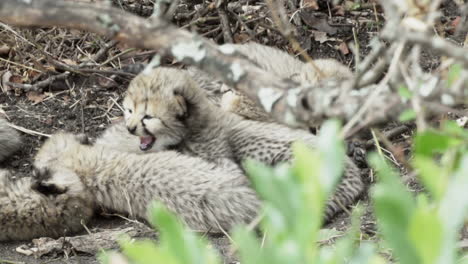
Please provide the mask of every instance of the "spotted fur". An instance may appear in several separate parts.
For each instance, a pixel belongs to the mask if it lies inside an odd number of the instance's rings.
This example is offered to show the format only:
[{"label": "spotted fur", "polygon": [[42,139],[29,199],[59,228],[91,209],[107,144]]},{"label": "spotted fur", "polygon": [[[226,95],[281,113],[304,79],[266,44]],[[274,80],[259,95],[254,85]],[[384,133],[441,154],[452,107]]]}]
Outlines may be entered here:
[{"label": "spotted fur", "polygon": [[[179,151],[216,163],[229,161],[238,166],[248,157],[265,163],[269,165],[275,165],[282,162],[290,162],[292,158],[291,151],[291,145],[294,141],[301,140],[306,142],[313,148],[316,144],[316,137],[305,131],[292,129],[276,123],[269,123],[246,120],[234,114],[221,111],[207,98],[206,92],[197,85],[185,71],[168,68],[158,68],[149,74],[140,74],[131,83],[123,104],[126,112],[125,117],[128,130],[141,137],[150,135],[156,137],[156,143],[150,151],[159,151],[169,148],[177,147]],[[350,159],[346,158],[346,167],[343,179],[339,185],[336,193],[329,202],[327,209],[326,219],[330,218],[344,206],[350,205],[363,190],[363,184],[361,180],[359,171]],[[118,142],[122,137],[114,134],[113,139]]]},{"label": "spotted fur", "polygon": [[[83,228],[81,222],[89,220],[92,214],[92,201],[86,201],[79,192],[75,194],[65,193],[49,192],[52,190],[42,188],[40,192],[36,181],[30,177],[22,178],[18,178],[10,172],[6,170],[0,169],[0,241],[17,240],[26,240],[40,236],[57,237],[77,232]],[[0,160],[5,158],[10,155],[20,147],[21,142],[19,134],[8,125],[7,121],[0,118]]]},{"label": "spotted fur", "polygon": [[36,190],[37,186],[33,179],[29,177],[13,180],[13,176],[8,172],[3,169],[0,173],[0,241],[19,240],[27,240],[39,237],[58,237],[75,233],[83,229],[82,222],[85,223],[92,217],[92,201],[83,199],[82,194],[71,195],[67,193],[53,193],[49,195],[40,192]]},{"label": "spotted fur", "polygon": [[[309,63],[305,63],[287,53],[276,48],[271,47],[252,42],[244,44],[226,44],[221,47],[227,49],[231,48],[237,52],[250,60],[259,67],[272,74],[280,78],[289,79],[304,85],[317,85],[320,81],[331,78],[337,80],[342,80],[352,78],[352,73],[349,68],[335,60],[331,59],[318,59],[313,61],[315,67]],[[194,81],[207,92],[209,99],[224,110],[238,115],[250,120],[269,122],[273,121],[270,115],[261,107],[242,93],[227,86],[220,80],[202,71],[195,67],[188,67],[187,71]],[[229,90],[229,94],[225,92]]]},{"label": "spotted fur", "polygon": [[21,144],[21,141],[19,133],[8,125],[8,122],[4,119],[0,117],[0,162],[2,161],[13,153],[18,150]]},{"label": "spotted fur", "polygon": [[34,166],[39,171],[43,172],[48,175],[41,183],[46,186],[54,186],[71,194],[78,192],[86,194],[86,200],[94,201],[96,205],[141,219],[148,220],[148,208],[154,200],[161,202],[171,211],[176,214],[192,229],[204,232],[221,232],[221,230],[230,230],[235,224],[251,222],[258,213],[260,202],[255,193],[249,186],[249,182],[240,170],[234,167],[221,167],[198,158],[185,156],[173,151],[167,151],[143,155],[118,152],[100,145],[93,146],[81,144],[76,137],[70,134],[56,134],[51,137],[41,148],[35,158]]}]

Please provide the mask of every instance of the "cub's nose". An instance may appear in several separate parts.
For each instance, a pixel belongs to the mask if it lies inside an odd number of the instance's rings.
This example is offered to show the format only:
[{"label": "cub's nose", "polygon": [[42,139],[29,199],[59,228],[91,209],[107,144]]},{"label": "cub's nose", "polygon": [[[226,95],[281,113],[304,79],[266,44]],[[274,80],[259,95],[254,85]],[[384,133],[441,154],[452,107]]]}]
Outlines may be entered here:
[{"label": "cub's nose", "polygon": [[136,129],[136,125],[135,127],[128,127],[127,125],[127,130],[130,132],[128,133],[135,134]]}]

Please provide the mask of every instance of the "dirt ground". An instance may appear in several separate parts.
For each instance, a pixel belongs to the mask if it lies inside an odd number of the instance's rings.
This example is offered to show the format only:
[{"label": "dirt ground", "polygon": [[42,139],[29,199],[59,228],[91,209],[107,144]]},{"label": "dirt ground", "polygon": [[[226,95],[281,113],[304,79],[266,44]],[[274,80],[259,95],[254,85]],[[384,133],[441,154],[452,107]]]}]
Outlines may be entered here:
[{"label": "dirt ground", "polygon": [[[63,130],[95,136],[104,130],[107,125],[121,117],[122,113],[118,106],[121,102],[126,86],[131,78],[131,74],[112,74],[107,71],[119,71],[127,66],[135,63],[146,62],[154,52],[130,49],[122,45],[118,44],[106,50],[105,45],[108,40],[89,33],[55,28],[50,29],[6,29],[0,27],[0,75],[3,81],[7,73],[10,81],[21,84],[46,80],[49,76],[62,73],[66,69],[57,62],[76,67],[95,58],[98,64],[86,69],[93,69],[87,72],[73,73],[65,79],[53,82],[39,91],[26,91],[22,89],[3,86],[0,92],[0,107],[12,123],[27,130],[23,133],[24,147],[1,165],[15,172],[18,177],[29,177],[32,158],[45,138],[39,134],[50,134]],[[373,5],[355,10],[343,10],[343,5],[332,8],[319,4],[317,9],[307,11],[301,18],[301,25],[296,25],[297,39],[313,58],[334,58],[353,68],[354,55],[349,44],[357,41],[361,58],[369,52],[369,40],[377,35],[384,19],[379,8],[375,14]],[[268,20],[262,1],[239,1],[239,3],[250,2],[250,6],[258,6],[263,7],[249,14],[243,14],[244,24],[240,23],[233,17],[237,9],[228,12],[232,25],[234,42],[241,42],[250,40],[292,51],[285,40]],[[201,4],[201,9],[209,9],[199,13],[208,19],[196,20],[194,4],[189,1],[180,1],[180,5],[175,13],[173,21],[180,26],[189,25],[189,29],[214,39],[219,44],[224,43],[223,35],[216,17],[216,10],[210,10],[208,2]],[[0,263],[97,263],[96,256],[73,251],[69,256],[60,253],[44,256],[38,259],[17,253],[16,248],[21,245],[30,244],[30,241],[9,243],[0,243]],[[459,14],[456,6],[450,1],[445,2],[443,8],[444,16],[440,23],[440,31],[455,40],[460,39],[450,34],[450,24]],[[128,226],[132,223],[116,217],[98,217],[89,227],[92,233],[96,228],[111,228]],[[365,205],[368,211],[363,218],[362,232],[371,236],[376,232],[366,195],[360,203]],[[229,240],[224,237],[212,238],[216,246],[225,257],[225,264],[236,259],[229,254]],[[349,217],[344,212],[326,227],[344,231],[349,226]],[[123,3],[123,7],[141,15],[150,15],[151,5],[141,0],[142,6],[126,5],[126,1],[118,1]],[[436,54],[425,54],[423,58],[426,70],[433,70],[440,63]],[[407,137],[400,135],[393,142],[407,149],[409,144]],[[419,189],[418,184],[407,178],[410,188]],[[95,56],[103,50],[105,50],[103,57]],[[358,39],[353,37],[353,26]],[[256,16],[265,18],[256,21]],[[44,54],[51,54],[53,58],[49,58]],[[389,123],[387,130],[394,125]],[[290,14],[295,10],[287,9]],[[374,1],[364,2],[370,4]]]}]

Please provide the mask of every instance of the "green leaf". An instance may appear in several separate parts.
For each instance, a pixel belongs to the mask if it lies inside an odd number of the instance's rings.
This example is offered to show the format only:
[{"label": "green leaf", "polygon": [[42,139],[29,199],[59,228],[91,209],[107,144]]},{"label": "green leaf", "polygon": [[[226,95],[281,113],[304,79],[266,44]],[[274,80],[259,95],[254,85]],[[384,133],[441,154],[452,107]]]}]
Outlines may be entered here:
[{"label": "green leaf", "polygon": [[271,209],[268,211],[271,213],[275,213],[275,216],[271,223],[278,223],[273,227],[279,230],[284,230],[295,225],[295,221],[301,203],[300,196],[296,191],[300,188],[291,171],[288,166],[284,165],[274,169],[268,167],[258,162],[251,160],[247,160],[244,166],[258,193],[265,201],[265,206],[270,205]]},{"label": "green leaf", "polygon": [[436,263],[437,257],[440,255],[442,242],[443,230],[442,224],[436,213],[436,208],[429,206],[426,197],[420,194],[418,201],[418,205],[410,221],[409,236],[420,257],[423,261],[426,264]]},{"label": "green leaf", "polygon": [[175,264],[182,264],[183,262],[178,262],[175,256],[177,254],[172,254],[169,252],[161,250],[154,242],[150,241],[139,241],[131,243],[128,239],[120,242],[123,253],[135,264],[152,264],[156,263]]},{"label": "green leaf", "polygon": [[399,119],[400,122],[405,122],[410,121],[415,119],[417,115],[416,116],[416,112],[412,109],[409,109],[405,110],[400,114]]},{"label": "green leaf", "polygon": [[265,256],[264,255],[264,251],[260,248],[260,244],[253,234],[244,227],[239,227],[234,230],[233,235],[234,240],[238,246],[239,254],[241,263],[252,263],[264,264],[262,263],[268,264]]},{"label": "green leaf", "polygon": [[468,140],[468,130],[461,127],[454,121],[450,120],[445,120],[442,124],[442,131],[446,134],[462,138],[466,141]]},{"label": "green leaf", "polygon": [[454,263],[456,258],[456,244],[460,230],[466,218],[468,211],[468,153],[466,153],[461,160],[460,166],[449,182],[447,191],[440,204],[438,215],[442,221],[443,229],[443,244],[441,256],[438,260],[439,264],[448,263]]},{"label": "green leaf", "polygon": [[319,230],[317,238],[318,241],[326,241],[340,237],[344,235],[344,231],[340,231],[335,228],[330,228],[332,229],[326,228],[324,228]]},{"label": "green leaf", "polygon": [[106,264],[113,264],[111,263],[110,262],[110,256],[111,252],[110,251],[108,252],[109,251],[106,251],[98,253],[97,259],[99,260],[99,263]]},{"label": "green leaf", "polygon": [[457,63],[450,66],[447,79],[448,87],[451,87],[455,81],[457,81],[459,78],[463,69],[462,65]]},{"label": "green leaf", "polygon": [[414,201],[410,193],[406,191],[405,187],[400,181],[398,176],[388,165],[384,160],[373,154],[370,158],[371,165],[376,169],[379,181],[374,187],[372,191],[372,197],[374,202],[374,206],[379,225],[382,231],[384,238],[392,248],[395,254],[402,264],[418,263],[418,257],[416,252],[408,237],[408,224],[414,210]]},{"label": "green leaf", "polygon": [[[207,244],[202,238],[198,238],[194,233],[190,231],[171,213],[160,203],[153,203],[150,209],[152,224],[158,227],[160,231],[160,239],[161,247],[165,248],[171,253],[170,256],[177,260],[178,263],[217,263],[219,262],[216,255],[213,251],[208,249]],[[159,251],[160,253],[165,251]]]},{"label": "green leaf", "polygon": [[354,242],[359,240],[360,230],[360,219],[363,211],[361,207],[356,207],[352,214],[352,221],[351,226],[347,232],[347,235],[336,242],[333,248],[332,254],[330,254],[329,250],[325,248],[320,251],[320,257],[321,263],[330,264],[335,264],[342,263],[344,259],[349,258],[355,254],[358,244]]},{"label": "green leaf", "polygon": [[[372,244],[367,242],[363,242],[360,246],[357,252],[351,259],[348,264],[358,264],[375,263],[379,263],[377,258],[375,246]],[[386,262],[382,262],[380,263],[384,263]]]},{"label": "green leaf", "polygon": [[335,120],[328,120],[323,124],[318,136],[318,149],[323,161],[323,165],[318,176],[322,184],[322,188],[325,190],[326,198],[330,195],[339,179],[341,178],[344,168],[344,162],[345,152],[344,143],[340,135],[341,126],[339,122]]},{"label": "green leaf", "polygon": [[427,156],[416,155],[413,161],[413,165],[419,171],[419,175],[424,185],[429,191],[437,200],[441,199],[446,189],[447,183],[448,185],[448,180],[442,168],[438,165],[430,158],[426,157]]},{"label": "green leaf", "polygon": [[399,94],[402,98],[407,99],[411,99],[411,98],[413,95],[411,91],[406,87],[406,86],[403,85],[399,86],[398,91]]},{"label": "green leaf", "polygon": [[415,140],[415,153],[418,155],[431,156],[432,154],[444,152],[445,151],[459,145],[463,142],[460,140],[436,131],[429,130],[424,132],[417,134]]},{"label": "green leaf", "polygon": [[324,208],[324,204],[326,197],[326,188],[323,186],[324,184],[319,176],[320,171],[323,164],[322,159],[316,151],[313,151],[303,144],[295,143],[293,149],[295,156],[293,167],[295,173],[299,178],[304,189],[305,201],[314,215],[322,215]]},{"label": "green leaf", "polygon": [[293,168],[296,175],[298,175],[302,185],[304,186],[307,203],[312,208],[314,215],[322,215],[324,208],[324,202],[332,192],[336,184],[339,180],[343,172],[344,166],[344,160],[345,152],[342,140],[339,135],[340,127],[338,121],[326,121],[322,127],[318,139],[318,150],[312,150],[302,143],[294,143],[293,148],[295,159],[293,164]]}]

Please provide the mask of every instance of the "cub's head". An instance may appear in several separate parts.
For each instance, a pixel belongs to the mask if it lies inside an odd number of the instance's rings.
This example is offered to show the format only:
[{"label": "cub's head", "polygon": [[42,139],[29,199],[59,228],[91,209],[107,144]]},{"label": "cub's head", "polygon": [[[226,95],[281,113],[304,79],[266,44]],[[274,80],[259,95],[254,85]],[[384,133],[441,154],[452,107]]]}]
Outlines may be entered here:
[{"label": "cub's head", "polygon": [[88,138],[84,135],[76,135],[69,133],[58,133],[53,135],[48,139],[44,143],[39,150],[34,159],[34,165],[40,167],[45,166],[49,166],[57,164],[61,164],[65,156],[68,156],[76,154],[79,148],[83,145],[89,144]]},{"label": "cub's head", "polygon": [[171,68],[160,67],[155,69],[148,73],[144,72],[135,77],[130,84],[125,98],[123,102],[126,126],[129,132],[140,137],[140,149],[144,151],[152,150],[157,151],[168,149],[180,143],[186,135],[187,131],[185,123],[189,115],[195,107],[194,102],[197,102],[197,88],[194,82],[185,71]]},{"label": "cub's head", "polygon": [[46,194],[46,192],[60,194],[64,192],[78,194],[83,191],[84,187],[79,176],[76,174],[70,166],[69,162],[75,155],[79,155],[80,148],[84,145],[90,144],[88,138],[84,135],[76,135],[69,133],[58,133],[51,136],[42,146],[39,150],[34,159],[34,164],[33,173],[37,182],[36,189]]}]

